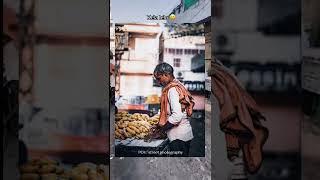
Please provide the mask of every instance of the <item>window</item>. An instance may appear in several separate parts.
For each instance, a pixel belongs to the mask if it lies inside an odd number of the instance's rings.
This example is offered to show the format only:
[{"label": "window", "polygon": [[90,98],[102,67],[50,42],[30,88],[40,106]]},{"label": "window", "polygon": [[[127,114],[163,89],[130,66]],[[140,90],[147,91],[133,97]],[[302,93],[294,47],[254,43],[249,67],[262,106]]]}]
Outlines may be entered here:
[{"label": "window", "polygon": [[172,54],[176,54],[176,49],[170,48],[169,49],[169,53]]},{"label": "window", "polygon": [[171,54],[175,54],[182,55],[183,53],[183,49],[177,49],[169,48],[169,53]]},{"label": "window", "polygon": [[176,49],[176,54],[181,55],[183,54],[183,49]]},{"label": "window", "polygon": [[200,54],[205,54],[205,50],[200,50]]},{"label": "window", "polygon": [[197,54],[198,52],[198,50],[197,49],[193,49],[192,52],[192,54]]},{"label": "window", "polygon": [[[185,49],[184,51],[184,55],[185,54],[193,55],[198,54],[199,50],[197,49]],[[182,49],[181,52],[182,54]]]},{"label": "window", "polygon": [[180,67],[181,59],[177,58],[175,58],[174,61],[174,67]]},{"label": "window", "polygon": [[185,49],[185,54],[192,54],[192,49]]}]

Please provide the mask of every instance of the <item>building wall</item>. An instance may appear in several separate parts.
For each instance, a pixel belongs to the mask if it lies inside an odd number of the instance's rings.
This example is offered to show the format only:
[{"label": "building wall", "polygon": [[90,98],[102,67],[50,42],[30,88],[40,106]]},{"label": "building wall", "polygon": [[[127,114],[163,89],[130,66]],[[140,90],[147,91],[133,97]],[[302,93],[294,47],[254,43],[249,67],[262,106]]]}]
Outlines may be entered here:
[{"label": "building wall", "polygon": [[[288,62],[292,63],[300,61],[300,38],[298,35],[294,36],[283,36],[266,35],[258,31],[259,20],[258,17],[259,16],[258,12],[261,12],[258,0],[245,0],[241,1],[233,0],[222,0],[222,4],[221,8],[222,14],[221,18],[214,19],[213,27],[214,35],[214,45],[215,51],[226,51],[234,53],[230,58],[233,62],[240,61],[259,62],[263,63],[267,61],[270,62]],[[227,40],[226,45],[222,46],[218,44],[218,37],[225,36]]]},{"label": "building wall", "polygon": [[122,75],[120,79],[121,83],[120,88],[120,95],[125,96],[146,96],[154,94],[160,94],[160,92],[158,92],[158,88],[154,88],[153,85],[153,78],[152,76],[148,76],[128,75]]},{"label": "building wall", "polygon": [[134,33],[130,33],[129,36],[129,51],[123,53],[125,54],[122,57],[122,59],[127,60],[147,60],[149,61],[156,58],[158,53],[156,50],[158,50],[158,40],[156,36],[157,35],[151,35],[153,36],[140,34]]},{"label": "building wall", "polygon": [[[115,24],[112,18],[111,13],[110,11],[110,37],[109,35],[110,41],[110,48],[109,48],[113,56],[112,59],[109,60],[110,64],[115,65]],[[110,85],[111,87],[115,87],[115,77],[112,73],[112,75],[110,75]]]},{"label": "building wall", "polygon": [[146,96],[157,93],[160,94],[159,88],[153,88],[153,71],[155,67],[158,63],[159,55],[159,48],[160,26],[155,25],[141,24],[129,24],[125,26],[125,30],[129,32],[129,50],[124,52],[121,58],[120,63],[120,70],[121,74],[120,81],[120,96]]},{"label": "building wall", "polygon": [[320,2],[316,0],[304,0],[302,6],[302,35],[301,37],[302,43],[301,42],[302,49],[303,62],[302,67],[302,87],[307,90],[315,93],[320,94],[320,74],[318,73],[320,70],[320,49],[319,45],[320,37],[320,16],[318,10],[320,7]]},{"label": "building wall", "polygon": [[[34,93],[36,106],[45,108],[70,107],[97,107],[97,108],[106,106],[108,101],[106,90],[107,92],[108,65],[106,62],[105,47],[96,47],[84,46],[86,47],[60,45],[56,46],[43,44],[35,47],[34,69]],[[62,98],[64,103],[62,105],[61,103]]]},{"label": "building wall", "polygon": [[235,53],[232,57],[232,61],[244,61],[265,63],[266,62],[280,62],[284,63],[286,62],[291,63],[295,63],[300,61],[300,36],[291,36],[287,37],[283,36],[265,36],[260,33],[254,33],[250,32],[246,33],[242,33],[237,33],[234,38],[236,39],[235,49]]},{"label": "building wall", "polygon": [[[239,1],[235,0],[219,0],[223,2],[222,3],[221,10],[222,14],[221,18],[215,18],[214,21],[215,27],[214,27],[216,31],[254,31],[257,26],[257,11],[258,13],[257,4],[257,0],[243,0]],[[236,16],[237,20],[234,20]]]},{"label": "building wall", "polygon": [[[34,50],[34,86],[35,105],[43,107],[59,107],[63,106],[70,107],[103,107],[107,106],[109,89],[107,84],[108,80],[109,63],[105,60],[109,57],[109,51],[106,50],[107,45],[94,45],[90,39],[92,37],[105,38],[110,37],[106,28],[108,24],[109,15],[106,11],[107,7],[103,8],[106,2],[100,0],[95,3],[81,0],[59,1],[37,0],[35,3],[35,30],[37,34],[47,35],[51,37],[55,37],[60,34],[60,41],[53,44],[46,42],[37,45]],[[73,43],[67,42],[69,38],[77,39],[78,43]],[[89,37],[85,43],[80,43],[83,37]],[[87,13],[89,7],[96,10],[94,11]],[[75,7],[75,3],[76,7],[71,11],[67,10],[71,7]],[[67,103],[61,104],[61,98]]]},{"label": "building wall", "polygon": [[302,6],[303,15],[302,17],[303,21],[308,22],[313,22],[317,21],[319,22],[320,15],[319,15],[318,11],[317,11],[320,6],[320,2],[317,0],[304,0]]},{"label": "building wall", "polygon": [[[165,39],[164,44],[165,51],[164,52],[164,62],[171,64],[174,68],[174,73],[176,78],[180,78],[179,77],[178,73],[182,73],[183,81],[191,81],[195,82],[196,81],[205,82],[205,73],[195,73],[190,70],[192,69],[191,64],[192,59],[196,54],[201,52],[199,51],[203,51],[205,57],[205,36],[185,36],[177,38],[169,38]],[[205,99],[204,94],[198,94],[200,95],[193,94],[195,102],[195,109],[200,110],[204,110],[204,103]],[[180,67],[175,67],[174,59],[176,58],[181,59],[180,63]],[[185,50],[190,51],[194,50],[194,53],[188,54]],[[179,49],[181,53],[177,53],[177,49]],[[176,51],[173,55],[172,50]],[[190,87],[186,85],[186,88]],[[169,52],[171,48],[171,53]],[[205,61],[205,58],[202,60]],[[181,52],[182,49],[182,54]]]},{"label": "building wall", "polygon": [[[184,72],[185,79],[192,80],[197,80],[202,79],[203,82],[204,80],[204,73],[195,73],[191,72],[191,59],[196,55],[194,54],[186,54],[185,51],[187,49],[197,50],[199,54],[201,50],[205,50],[205,37],[203,36],[183,36],[185,37],[175,38],[171,38],[165,39],[164,44],[165,51],[164,52],[164,62],[166,62],[174,66],[174,59],[176,58],[181,59],[180,67],[174,67],[175,69],[175,74],[177,78],[177,72]],[[175,54],[169,52],[169,49],[182,49],[182,54],[177,54],[175,51]]]},{"label": "building wall", "polygon": [[[95,4],[85,0],[71,0],[65,1],[61,0],[56,1],[44,0],[37,0],[36,3],[36,27],[38,32],[54,34],[75,35],[75,34],[88,35],[98,35],[108,37],[106,29],[109,17],[108,17],[106,2],[102,0],[98,0]],[[75,3],[77,8],[73,8],[72,11],[66,10],[71,7],[75,7]],[[95,10],[88,13],[88,7]],[[87,15],[83,16],[84,12]]]},{"label": "building wall", "polygon": [[211,90],[211,78],[208,74],[208,73],[211,68],[212,58],[213,54],[213,47],[215,47],[211,44],[213,43],[212,39],[214,31],[212,31],[213,27],[211,24],[212,24],[211,20],[212,20],[210,17],[210,21],[206,23],[205,24],[205,87],[206,91],[210,92]]}]

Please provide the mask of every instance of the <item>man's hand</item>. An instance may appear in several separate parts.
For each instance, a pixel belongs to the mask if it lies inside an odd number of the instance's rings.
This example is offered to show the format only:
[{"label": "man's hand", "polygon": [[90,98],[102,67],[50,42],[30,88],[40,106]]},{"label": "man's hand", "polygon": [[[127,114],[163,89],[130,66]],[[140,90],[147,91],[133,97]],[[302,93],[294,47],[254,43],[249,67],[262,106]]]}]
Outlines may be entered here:
[{"label": "man's hand", "polygon": [[150,128],[150,132],[152,132],[152,133],[160,130],[161,127],[157,124],[158,125],[154,125]]},{"label": "man's hand", "polygon": [[155,131],[157,132],[151,132],[145,137],[144,141],[149,142],[153,140],[154,139],[158,139],[162,136],[161,135],[160,131]]},{"label": "man's hand", "polygon": [[150,133],[146,136],[144,140],[148,142],[149,142],[153,139],[159,139],[161,136],[161,130],[159,126],[157,125],[150,128]]},{"label": "man's hand", "polygon": [[174,125],[168,122],[163,126],[162,127],[158,125],[156,125],[151,127],[150,129],[150,133],[146,136],[145,141],[149,142],[153,139],[160,139],[165,137],[166,136],[165,133],[167,131],[173,127],[174,127]]}]

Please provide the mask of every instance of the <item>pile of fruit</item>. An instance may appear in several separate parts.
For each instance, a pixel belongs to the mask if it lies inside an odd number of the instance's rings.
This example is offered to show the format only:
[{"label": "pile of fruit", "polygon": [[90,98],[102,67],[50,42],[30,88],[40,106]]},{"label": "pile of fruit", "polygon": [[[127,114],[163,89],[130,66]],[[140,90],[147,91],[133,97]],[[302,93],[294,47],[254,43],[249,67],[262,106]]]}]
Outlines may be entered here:
[{"label": "pile of fruit", "polygon": [[105,165],[97,165],[93,163],[83,163],[79,164],[71,169],[72,170],[67,170],[61,167],[58,162],[46,158],[42,159],[34,159],[21,166],[20,167],[20,179],[23,180],[60,180],[108,180],[108,167]]},{"label": "pile of fruit", "polygon": [[108,167],[105,165],[98,165],[91,163],[83,163],[79,164],[70,170],[61,175],[61,179],[65,179],[65,180],[69,179],[76,180],[108,180]]},{"label": "pile of fruit", "polygon": [[152,117],[148,119],[148,121],[151,125],[155,125],[158,124],[160,116],[161,115],[157,114]]},{"label": "pile of fruit", "polygon": [[118,139],[134,138],[138,139],[142,139],[146,137],[149,133],[152,126],[152,125],[156,125],[159,121],[159,115],[156,115],[152,117],[150,117],[146,114],[142,114],[138,113],[130,114],[126,112],[120,112],[116,114],[115,119],[115,138]]}]

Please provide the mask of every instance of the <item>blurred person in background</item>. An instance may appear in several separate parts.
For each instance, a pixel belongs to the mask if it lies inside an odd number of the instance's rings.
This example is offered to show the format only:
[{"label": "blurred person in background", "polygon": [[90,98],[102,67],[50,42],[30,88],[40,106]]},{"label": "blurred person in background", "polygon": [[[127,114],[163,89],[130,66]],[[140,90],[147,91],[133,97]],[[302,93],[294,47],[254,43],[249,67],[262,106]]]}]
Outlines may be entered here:
[{"label": "blurred person in background", "polygon": [[174,71],[173,67],[167,63],[159,63],[155,68],[153,73],[156,80],[163,86],[161,98],[160,113],[160,118],[159,122],[157,126],[153,128],[152,133],[148,136],[149,140],[157,138],[162,135],[160,134],[166,133],[169,140],[169,149],[171,152],[175,152],[179,151],[183,154],[176,154],[179,156],[188,156],[189,153],[190,143],[193,138],[192,128],[188,119],[192,114],[194,103],[193,99],[191,95],[181,82],[175,78],[173,73]]}]

